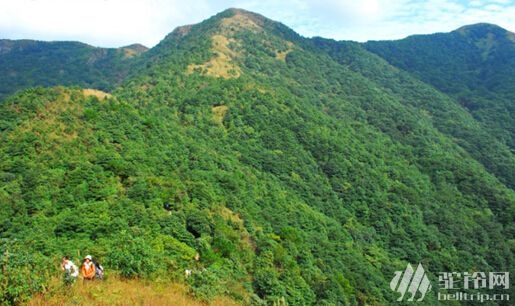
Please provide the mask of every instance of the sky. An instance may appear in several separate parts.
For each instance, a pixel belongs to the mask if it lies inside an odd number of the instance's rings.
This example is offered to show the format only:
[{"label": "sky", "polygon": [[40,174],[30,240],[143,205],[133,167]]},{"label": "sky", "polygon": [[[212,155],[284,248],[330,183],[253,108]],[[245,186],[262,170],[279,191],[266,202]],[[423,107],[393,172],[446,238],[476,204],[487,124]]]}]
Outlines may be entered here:
[{"label": "sky", "polygon": [[462,26],[482,22],[493,23],[515,33],[515,0],[315,0],[105,0],[0,0],[0,39],[32,39],[50,41],[79,41],[100,47],[118,47],[139,43],[152,48],[177,26],[198,23],[228,8],[235,7],[255,12],[286,25],[305,37],[319,36],[339,40],[352,40],[359,41],[401,39],[412,34],[426,34],[438,32],[449,32]]}]

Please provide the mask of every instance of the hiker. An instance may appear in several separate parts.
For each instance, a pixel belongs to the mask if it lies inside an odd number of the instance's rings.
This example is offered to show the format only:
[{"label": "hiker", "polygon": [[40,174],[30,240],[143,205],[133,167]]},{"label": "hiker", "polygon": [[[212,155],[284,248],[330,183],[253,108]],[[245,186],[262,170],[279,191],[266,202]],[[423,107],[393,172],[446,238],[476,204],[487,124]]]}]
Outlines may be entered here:
[{"label": "hiker", "polygon": [[187,278],[191,276],[193,271],[190,269],[185,269],[185,278]]},{"label": "hiker", "polygon": [[69,284],[68,285],[73,283],[77,277],[79,273],[78,267],[70,260],[70,256],[67,255],[62,258],[61,269],[65,272],[64,275],[64,280],[65,284]]},{"label": "hiker", "polygon": [[104,269],[102,265],[96,260],[93,261],[93,262],[95,269],[95,278],[99,280],[102,280],[104,275]]},{"label": "hiker", "polygon": [[94,280],[95,274],[95,267],[92,261],[92,259],[91,255],[87,255],[84,259],[83,261],[81,270],[83,278],[83,282],[85,282],[89,280]]}]

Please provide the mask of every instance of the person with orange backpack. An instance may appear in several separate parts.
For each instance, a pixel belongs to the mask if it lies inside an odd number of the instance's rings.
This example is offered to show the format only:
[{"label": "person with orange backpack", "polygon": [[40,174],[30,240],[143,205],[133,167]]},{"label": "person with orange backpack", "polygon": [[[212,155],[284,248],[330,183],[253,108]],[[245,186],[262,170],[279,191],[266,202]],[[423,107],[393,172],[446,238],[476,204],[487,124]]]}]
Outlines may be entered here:
[{"label": "person with orange backpack", "polygon": [[81,270],[83,278],[83,282],[94,280],[95,276],[95,266],[93,263],[91,255],[87,255],[84,259],[82,265]]}]

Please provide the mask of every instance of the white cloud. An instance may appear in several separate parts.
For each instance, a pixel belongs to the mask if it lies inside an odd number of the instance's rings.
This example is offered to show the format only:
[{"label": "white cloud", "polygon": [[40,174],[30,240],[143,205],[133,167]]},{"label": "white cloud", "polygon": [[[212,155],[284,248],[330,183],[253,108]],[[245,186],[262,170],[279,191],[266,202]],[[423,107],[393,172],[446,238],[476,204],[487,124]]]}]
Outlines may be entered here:
[{"label": "white cloud", "polygon": [[181,0],[0,0],[0,38],[9,38],[14,39],[27,38],[45,40],[77,40],[100,46],[120,46],[138,42],[151,47],[177,26],[199,22],[229,7],[238,7],[259,13],[274,20],[280,21],[305,36],[320,36],[332,38],[363,41],[374,39],[399,39],[411,34],[422,34],[453,30],[467,24],[482,22],[494,23],[511,30],[515,30],[515,1],[505,0],[346,0],[217,0],[190,0],[186,2]]},{"label": "white cloud", "polygon": [[488,11],[493,12],[500,12],[504,9],[503,8],[501,5],[494,4],[490,4],[483,7],[483,8]]},{"label": "white cloud", "polygon": [[359,1],[347,0],[321,0],[317,1],[310,1],[310,6],[313,11],[323,17],[329,17],[328,20],[345,24],[346,23],[350,23],[367,24],[376,21],[380,16],[380,4],[378,0],[363,0]]},{"label": "white cloud", "polygon": [[511,0],[492,0],[489,2],[493,3],[504,4],[506,5],[509,4],[513,4],[513,1]]},{"label": "white cloud", "polygon": [[[378,2],[381,14],[370,24],[362,24],[358,27],[336,29],[329,27],[323,28],[324,35],[340,39],[346,39],[362,41],[388,39],[399,39],[414,34],[426,34],[438,32],[448,32],[465,25],[483,22],[487,22],[497,24],[509,30],[515,29],[515,5],[514,1],[495,0],[478,1],[440,0],[397,0],[389,1],[383,0]],[[503,7],[498,1],[503,2]]]},{"label": "white cloud", "polygon": [[0,38],[36,38],[48,40],[84,40],[93,44],[107,46],[118,46],[138,42],[150,45],[154,45],[176,26],[192,22],[199,22],[211,15],[207,1],[196,1],[194,6],[185,5],[179,0],[150,0],[146,1],[128,0],[90,0],[86,1],[68,0],[0,0]]}]

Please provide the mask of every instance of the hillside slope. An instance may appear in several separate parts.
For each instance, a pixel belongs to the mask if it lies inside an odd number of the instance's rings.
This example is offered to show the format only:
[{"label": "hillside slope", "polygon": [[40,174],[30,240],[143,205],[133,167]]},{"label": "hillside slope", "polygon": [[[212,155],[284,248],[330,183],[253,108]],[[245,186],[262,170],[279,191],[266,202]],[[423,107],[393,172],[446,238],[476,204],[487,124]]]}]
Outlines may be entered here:
[{"label": "hillside slope", "polygon": [[127,76],[133,64],[135,58],[146,51],[146,47],[137,44],[116,49],[97,48],[78,42],[47,42],[27,40],[0,40],[0,101],[10,94],[29,87],[40,86],[73,85],[85,87],[90,87],[102,90],[111,90]]},{"label": "hillside slope", "polygon": [[[350,42],[339,42],[318,38],[313,41],[317,49],[325,52],[339,63],[360,74],[394,95],[404,105],[418,109],[430,116],[430,120],[434,127],[451,138],[487,169],[512,189],[515,187],[515,156],[510,146],[500,137],[494,136],[505,135],[512,136],[511,126],[504,129],[505,122],[502,118],[514,116],[514,113],[509,111],[497,112],[496,108],[506,106],[506,101],[502,99],[490,101],[495,104],[495,108],[481,110],[491,116],[492,121],[488,122],[477,119],[474,113],[460,105],[455,97],[443,94],[429,84],[417,80],[404,71],[390,65],[383,59],[371,54],[364,49],[362,44]],[[375,114],[379,116],[374,120],[385,120],[384,116],[389,117],[398,124],[399,129],[406,129],[406,118],[396,117],[393,112],[386,111],[382,114]],[[460,75],[453,75],[453,71],[448,71],[447,75],[459,79]],[[494,125],[499,133],[495,134],[492,129]],[[438,69],[445,70],[447,66]]]},{"label": "hillside slope", "polygon": [[364,47],[384,58],[393,65],[409,72],[418,78],[434,86],[455,99],[457,104],[466,109],[485,126],[490,134],[510,147],[512,152],[515,152],[515,107],[513,102],[515,78],[515,34],[492,24],[478,24],[463,27],[452,32],[429,35],[418,35],[395,41],[375,41],[366,43]]},{"label": "hillside slope", "polygon": [[[207,300],[216,295],[226,295],[247,305],[285,301],[292,305],[381,305],[393,303],[399,296],[389,288],[396,271],[404,271],[407,263],[422,263],[434,282],[439,271],[512,271],[515,192],[483,166],[456,139],[438,127],[438,111],[430,113],[421,105],[406,103],[410,90],[391,87],[366,74],[366,65],[356,69],[313,41],[301,37],[285,26],[244,10],[230,9],[194,26],[179,28],[146,54],[144,69],[107,96],[65,87],[29,89],[7,99],[0,107],[0,228],[2,269],[9,272],[0,286],[0,301],[11,302],[20,288],[37,291],[45,282],[45,272],[65,252],[76,258],[89,252],[124,277],[172,278],[189,283],[193,296]],[[429,98],[453,105],[450,98],[426,87],[408,74],[401,74],[408,84],[414,84]],[[474,124],[466,111],[456,110],[455,122],[458,126]],[[378,58],[360,47],[362,63]],[[436,289],[426,295],[424,302],[437,304]],[[28,273],[36,275],[28,286],[18,280]],[[192,277],[184,279],[184,269],[193,269]],[[385,69],[396,69],[382,61]]]}]

